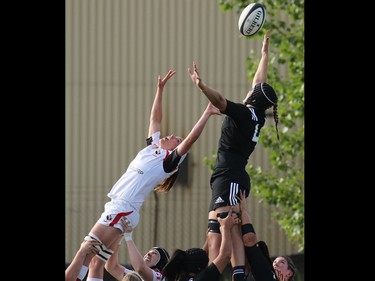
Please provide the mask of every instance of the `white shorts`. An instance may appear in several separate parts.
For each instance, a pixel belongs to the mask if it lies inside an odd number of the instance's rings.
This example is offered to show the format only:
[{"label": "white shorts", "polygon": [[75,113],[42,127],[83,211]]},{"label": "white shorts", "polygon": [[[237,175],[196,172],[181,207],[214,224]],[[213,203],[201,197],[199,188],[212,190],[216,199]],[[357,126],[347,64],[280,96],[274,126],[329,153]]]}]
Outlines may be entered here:
[{"label": "white shorts", "polygon": [[119,222],[122,217],[126,216],[129,221],[134,229],[139,222],[139,213],[131,206],[129,202],[121,200],[112,200],[105,204],[105,209],[98,221],[98,223],[108,226],[112,226],[117,228],[124,232],[120,222]]}]

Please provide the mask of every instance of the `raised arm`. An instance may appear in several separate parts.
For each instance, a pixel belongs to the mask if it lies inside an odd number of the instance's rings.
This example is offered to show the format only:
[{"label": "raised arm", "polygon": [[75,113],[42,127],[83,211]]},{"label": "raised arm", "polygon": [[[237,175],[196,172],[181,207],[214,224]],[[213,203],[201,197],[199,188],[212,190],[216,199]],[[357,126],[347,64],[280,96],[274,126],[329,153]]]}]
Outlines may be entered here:
[{"label": "raised arm", "polygon": [[220,230],[222,238],[219,254],[218,255],[213,261],[220,273],[223,273],[230,260],[231,256],[232,248],[232,241],[231,230],[233,226],[234,225],[239,223],[240,219],[236,216],[232,216],[233,207],[231,207],[228,214],[226,218],[222,219],[218,217],[218,220],[220,224]]},{"label": "raised arm", "polygon": [[243,237],[242,235],[243,242],[245,246],[250,247],[256,244],[258,240],[257,239],[250,215],[248,211],[247,202],[247,200],[245,194],[245,190],[241,191],[240,192],[240,209],[241,217],[242,231]]},{"label": "raised arm", "polygon": [[250,97],[253,92],[253,90],[257,84],[262,82],[266,82],[267,78],[268,64],[268,58],[269,40],[270,36],[268,30],[265,35],[262,43],[261,58],[256,72],[253,79],[252,84],[252,89],[249,90],[246,96],[243,101],[245,103],[249,97]]},{"label": "raised arm", "polygon": [[220,112],[224,112],[226,108],[227,104],[227,102],[223,95],[217,91],[204,84],[199,74],[197,65],[194,61],[193,64],[193,70],[189,69],[188,67],[188,72],[193,82],[200,90],[209,100],[212,104],[220,110]]},{"label": "raised arm", "polygon": [[154,132],[162,130],[161,129],[162,113],[162,98],[164,87],[167,82],[167,81],[177,72],[173,70],[169,70],[169,71],[162,80],[159,74],[158,78],[158,82],[156,94],[154,100],[152,107],[150,116],[150,120],[148,136],[149,138]]},{"label": "raised arm", "polygon": [[257,70],[254,76],[252,84],[252,88],[254,88],[256,84],[263,82],[266,82],[267,78],[268,62],[268,57],[269,41],[270,35],[269,31],[267,31],[262,42],[261,57]]},{"label": "raised arm", "polygon": [[85,258],[88,256],[94,256],[100,251],[94,247],[100,244],[98,241],[94,240],[84,240],[81,244],[80,249],[79,249],[70,265],[69,265],[65,271],[65,281],[76,281],[80,273],[80,271],[83,265],[87,268],[88,268],[88,264],[84,265]]},{"label": "raised arm", "polygon": [[124,227],[125,231],[124,235],[128,250],[128,253],[130,258],[131,264],[134,270],[139,273],[144,281],[153,281],[154,275],[153,276],[153,271],[146,263],[143,257],[137,248],[133,240],[132,239],[132,230],[133,230],[129,221],[125,218],[121,222]]},{"label": "raised arm", "polygon": [[108,260],[105,265],[105,269],[115,278],[118,280],[121,280],[125,274],[125,267],[120,264],[119,259],[119,248],[121,243],[120,242],[123,238],[123,236],[119,236],[118,240],[116,241],[114,251],[110,258]]},{"label": "raised arm", "polygon": [[188,152],[193,144],[199,137],[203,131],[204,128],[208,120],[211,115],[219,115],[221,114],[218,108],[214,107],[212,103],[208,103],[208,104],[205,110],[198,121],[184,140],[178,145],[177,150],[178,155],[182,156],[183,155]]}]

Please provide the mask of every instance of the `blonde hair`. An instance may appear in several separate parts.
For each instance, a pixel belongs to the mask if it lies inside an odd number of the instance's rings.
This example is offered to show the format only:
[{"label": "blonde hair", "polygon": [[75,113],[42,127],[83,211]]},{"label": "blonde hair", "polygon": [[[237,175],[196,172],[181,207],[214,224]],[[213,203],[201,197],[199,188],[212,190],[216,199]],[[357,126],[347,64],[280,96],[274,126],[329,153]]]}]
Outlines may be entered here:
[{"label": "blonde hair", "polygon": [[179,171],[178,169],[176,172],[167,178],[157,185],[154,189],[154,191],[159,192],[168,192],[173,186],[173,185],[177,179],[177,178]]},{"label": "blonde hair", "polygon": [[128,272],[121,280],[122,281],[143,281],[142,277],[135,271],[130,271],[132,272]]}]

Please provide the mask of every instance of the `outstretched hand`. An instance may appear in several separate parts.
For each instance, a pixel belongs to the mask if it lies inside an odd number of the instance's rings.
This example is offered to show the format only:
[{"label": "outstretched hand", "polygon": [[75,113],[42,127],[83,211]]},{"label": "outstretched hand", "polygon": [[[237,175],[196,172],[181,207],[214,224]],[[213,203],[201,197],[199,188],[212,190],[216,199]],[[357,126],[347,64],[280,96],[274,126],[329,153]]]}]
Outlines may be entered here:
[{"label": "outstretched hand", "polygon": [[166,83],[176,72],[176,71],[171,69],[164,77],[162,80],[159,74],[158,79],[158,88],[164,88],[164,87]]},{"label": "outstretched hand", "polygon": [[86,254],[87,255],[91,254],[96,255],[100,251],[95,247],[100,245],[102,244],[98,241],[94,239],[91,240],[85,240],[81,243],[80,250]]},{"label": "outstretched hand", "polygon": [[130,222],[126,217],[123,217],[120,219],[120,223],[124,230],[124,233],[129,233],[133,231],[133,230],[132,226]]},{"label": "outstretched hand", "polygon": [[233,208],[233,206],[229,209],[228,214],[225,218],[222,218],[218,217],[218,222],[219,222],[221,226],[229,226],[227,227],[232,228],[232,226],[236,224],[240,224],[241,222],[240,218],[237,216],[232,216]]},{"label": "outstretched hand", "polygon": [[240,209],[242,210],[246,210],[248,209],[247,204],[246,195],[246,191],[244,190],[240,190],[240,196],[237,195],[237,200],[238,198],[240,202],[239,206],[240,204]]},{"label": "outstretched hand", "polygon": [[262,53],[267,54],[268,52],[269,43],[270,33],[271,32],[267,31],[264,36],[262,48]]},{"label": "outstretched hand", "polygon": [[218,108],[214,106],[211,102],[209,102],[206,108],[206,112],[209,112],[211,116],[212,115],[220,115],[222,114]]},{"label": "outstretched hand", "polygon": [[194,84],[196,84],[199,88],[199,86],[201,82],[201,78],[200,78],[198,70],[197,65],[194,61],[193,63],[193,70],[189,68],[188,69],[188,73],[190,76]]}]

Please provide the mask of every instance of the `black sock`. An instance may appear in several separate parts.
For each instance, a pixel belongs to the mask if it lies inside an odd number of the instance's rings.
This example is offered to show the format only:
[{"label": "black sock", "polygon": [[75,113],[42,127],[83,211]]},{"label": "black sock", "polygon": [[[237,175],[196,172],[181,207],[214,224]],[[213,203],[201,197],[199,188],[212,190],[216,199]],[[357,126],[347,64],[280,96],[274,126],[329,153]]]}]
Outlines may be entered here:
[{"label": "black sock", "polygon": [[232,272],[232,280],[235,281],[244,281],[246,279],[245,270],[245,266],[234,266]]}]

